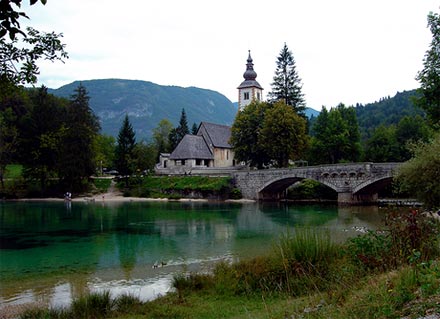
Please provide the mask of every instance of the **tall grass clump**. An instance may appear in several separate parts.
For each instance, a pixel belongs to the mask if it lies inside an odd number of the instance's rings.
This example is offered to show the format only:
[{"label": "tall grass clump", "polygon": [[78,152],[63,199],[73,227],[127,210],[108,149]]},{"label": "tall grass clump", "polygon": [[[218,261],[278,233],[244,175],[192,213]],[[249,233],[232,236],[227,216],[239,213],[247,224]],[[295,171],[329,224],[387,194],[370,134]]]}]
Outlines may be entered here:
[{"label": "tall grass clump", "polygon": [[301,264],[305,271],[311,271],[324,265],[328,265],[335,258],[339,256],[339,246],[334,243],[331,239],[328,231],[320,231],[309,228],[298,228],[294,234],[286,233],[281,236],[279,241],[276,246],[276,250],[280,258],[290,263],[296,263]]},{"label": "tall grass clump", "polygon": [[277,293],[287,293],[291,295],[306,295],[322,289],[329,289],[332,285],[333,279],[338,277],[333,274],[341,257],[341,248],[330,240],[329,232],[322,232],[309,229],[301,229],[292,234],[282,235],[274,247],[273,253],[266,256],[261,256],[231,264],[224,262],[217,264],[213,271],[212,279],[204,275],[177,276],[173,284],[180,294],[189,288],[196,290],[211,290],[218,294],[238,295],[260,293],[270,294]]},{"label": "tall grass clump", "polygon": [[35,308],[26,310],[20,315],[19,319],[75,319],[80,318],[89,319],[96,319],[112,317],[119,315],[140,313],[144,310],[142,308],[145,304],[137,297],[129,294],[121,295],[116,298],[112,298],[109,291],[93,293],[74,299],[70,307],[64,308],[57,308],[49,309]]},{"label": "tall grass clump", "polygon": [[283,234],[275,248],[276,259],[281,262],[286,279],[286,287],[289,293],[296,295],[301,294],[301,291],[311,292],[313,290],[327,289],[333,280],[331,279],[334,266],[341,258],[341,247],[332,241],[328,231],[316,230],[309,228],[301,228],[296,230],[294,234]]},{"label": "tall grass clump", "polygon": [[109,291],[105,291],[101,293],[92,293],[86,296],[79,297],[79,298],[73,301],[71,306],[70,311],[74,318],[106,318],[113,309],[115,304],[113,299],[111,297]]}]

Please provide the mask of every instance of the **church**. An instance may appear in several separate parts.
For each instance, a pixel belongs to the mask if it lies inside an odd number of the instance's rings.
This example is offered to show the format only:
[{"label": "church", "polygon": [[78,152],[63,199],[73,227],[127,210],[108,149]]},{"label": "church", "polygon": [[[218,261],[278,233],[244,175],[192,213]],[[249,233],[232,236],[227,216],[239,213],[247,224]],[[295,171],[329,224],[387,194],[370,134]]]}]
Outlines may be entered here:
[{"label": "church", "polygon": [[[201,122],[195,135],[189,134],[185,135],[176,147],[171,153],[164,153],[160,154],[160,161],[156,166],[155,170],[157,174],[190,174],[195,169],[205,169],[209,168],[218,169],[225,169],[234,167],[238,165],[234,158],[234,152],[229,142],[231,135],[231,127],[213,123]],[[250,103],[255,100],[260,101],[263,97],[263,89],[260,84],[256,81],[257,73],[254,71],[252,58],[249,50],[245,73],[243,74],[244,80],[238,87],[238,104],[239,110],[243,110]]]}]

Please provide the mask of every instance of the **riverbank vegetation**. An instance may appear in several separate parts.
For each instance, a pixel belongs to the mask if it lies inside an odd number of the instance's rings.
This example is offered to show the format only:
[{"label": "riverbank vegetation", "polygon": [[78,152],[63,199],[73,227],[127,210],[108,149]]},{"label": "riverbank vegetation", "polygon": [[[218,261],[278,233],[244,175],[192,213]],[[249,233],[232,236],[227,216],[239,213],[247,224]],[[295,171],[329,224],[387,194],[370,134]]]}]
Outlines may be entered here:
[{"label": "riverbank vegetation", "polygon": [[269,254],[233,263],[222,262],[217,264],[210,273],[189,273],[184,271],[174,276],[173,285],[176,290],[151,302],[143,302],[134,296],[126,295],[112,298],[108,292],[93,294],[76,299],[68,309],[29,309],[19,318],[239,318],[401,318],[405,316],[416,317],[439,311],[440,269],[439,222],[415,210],[409,210],[403,214],[389,213],[383,230],[365,233],[344,243],[333,242],[328,232],[320,232],[306,228],[281,236]]},{"label": "riverbank vegetation", "polygon": [[228,177],[190,176],[141,176],[128,179],[128,185],[124,179],[118,183],[118,187],[123,190],[124,196],[135,197],[167,198],[176,199],[187,197],[192,198],[211,198],[226,199],[230,197],[237,197],[237,190],[233,189],[232,179]]}]

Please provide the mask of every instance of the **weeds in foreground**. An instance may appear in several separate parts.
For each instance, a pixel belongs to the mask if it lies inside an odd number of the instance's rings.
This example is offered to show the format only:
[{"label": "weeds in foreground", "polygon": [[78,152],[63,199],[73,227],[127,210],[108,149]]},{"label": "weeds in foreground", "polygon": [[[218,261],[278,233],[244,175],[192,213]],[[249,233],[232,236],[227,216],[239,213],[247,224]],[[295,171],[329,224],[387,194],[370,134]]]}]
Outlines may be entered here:
[{"label": "weeds in foreground", "polygon": [[419,262],[425,262],[440,256],[439,235],[439,222],[423,214],[416,210],[412,210],[405,213],[398,213],[392,212],[387,215],[385,221],[386,229],[382,231],[376,232],[371,231],[364,235],[349,240],[347,251],[353,262],[359,265],[369,271],[383,271],[395,269],[400,266],[408,264],[415,264]]},{"label": "weeds in foreground", "polygon": [[109,291],[105,291],[98,293],[92,293],[74,300],[69,308],[53,309],[45,309],[37,308],[26,310],[20,317],[20,319],[65,319],[88,318],[98,319],[105,318],[117,314],[121,314],[132,313],[139,309],[143,304],[137,297],[130,295],[122,295],[114,299],[111,296]]}]

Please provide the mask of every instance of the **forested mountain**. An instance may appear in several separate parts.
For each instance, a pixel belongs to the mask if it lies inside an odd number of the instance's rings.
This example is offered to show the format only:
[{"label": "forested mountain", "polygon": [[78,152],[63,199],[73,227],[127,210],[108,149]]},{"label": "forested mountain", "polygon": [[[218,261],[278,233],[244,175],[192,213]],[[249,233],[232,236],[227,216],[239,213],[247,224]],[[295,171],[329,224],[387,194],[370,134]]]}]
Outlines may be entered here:
[{"label": "forested mountain", "polygon": [[397,125],[400,120],[405,116],[412,116],[417,114],[423,116],[424,116],[424,112],[422,110],[415,107],[412,101],[412,97],[416,96],[416,90],[399,92],[393,97],[389,97],[383,98],[376,102],[364,105],[358,104],[356,106],[356,113],[361,133],[362,141],[370,137],[375,128],[381,125],[389,126],[393,124]]},{"label": "forested mountain", "polygon": [[[221,94],[215,91],[193,87],[186,88],[174,86],[164,86],[145,81],[116,79],[105,79],[101,80],[81,81],[89,93],[91,107],[100,120],[103,133],[116,136],[126,114],[128,114],[138,139],[150,139],[152,130],[164,117],[177,126],[182,109],[184,108],[190,125],[204,121],[221,124],[232,125],[239,105],[232,102]],[[416,90],[397,92],[394,97],[383,98],[376,102],[356,105],[356,112],[361,132],[362,140],[368,139],[375,128],[382,124],[387,126],[398,123],[400,119],[406,115],[424,114],[422,110],[416,108],[410,99],[416,94]],[[49,90],[49,92],[61,97],[69,97],[81,82],[77,81],[55,90]],[[307,107],[306,112],[307,117],[317,116],[319,112]]]},{"label": "forested mountain", "polygon": [[[152,129],[156,127],[160,120],[165,118],[171,121],[176,127],[184,107],[190,125],[204,121],[222,124],[231,125],[236,115],[236,109],[231,101],[221,94],[215,91],[193,87],[185,88],[174,86],[164,86],[145,81],[116,79],[98,80],[81,81],[82,85],[86,87],[90,97],[90,106],[99,118],[103,133],[116,136],[126,114],[128,115],[135,131],[138,140],[151,137]],[[81,82],[77,81],[48,92],[61,97],[70,97]]]}]

